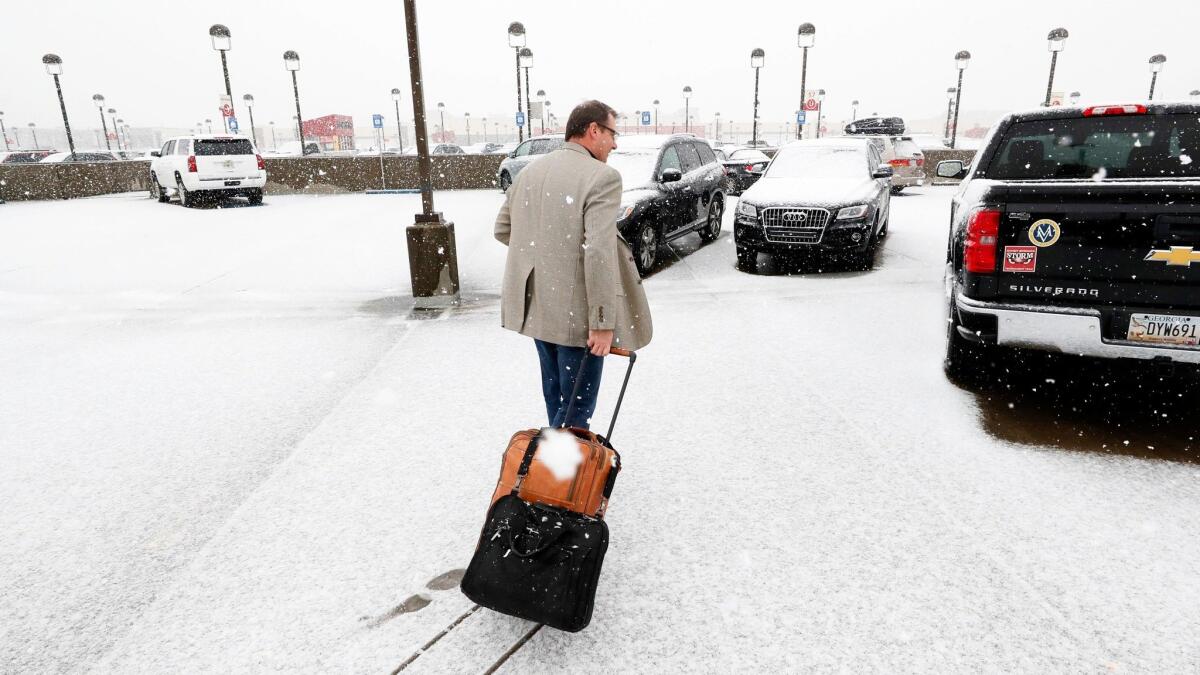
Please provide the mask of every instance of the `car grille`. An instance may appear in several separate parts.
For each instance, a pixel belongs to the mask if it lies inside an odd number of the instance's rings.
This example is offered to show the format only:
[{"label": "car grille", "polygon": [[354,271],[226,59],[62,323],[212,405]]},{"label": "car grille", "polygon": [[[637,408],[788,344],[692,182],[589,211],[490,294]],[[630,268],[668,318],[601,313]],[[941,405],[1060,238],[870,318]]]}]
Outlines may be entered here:
[{"label": "car grille", "polygon": [[766,240],[772,243],[801,244],[818,244],[821,240],[830,217],[829,211],[819,208],[772,207],[762,210],[761,216]]}]

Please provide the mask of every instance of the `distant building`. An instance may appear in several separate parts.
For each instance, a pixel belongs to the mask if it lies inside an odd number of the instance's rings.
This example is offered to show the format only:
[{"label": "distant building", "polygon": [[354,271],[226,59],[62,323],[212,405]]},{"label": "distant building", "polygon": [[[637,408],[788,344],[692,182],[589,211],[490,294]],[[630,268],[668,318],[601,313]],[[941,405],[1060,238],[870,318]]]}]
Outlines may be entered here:
[{"label": "distant building", "polygon": [[353,123],[352,116],[334,114],[303,121],[302,128],[306,143],[317,143],[322,151],[355,150]]}]

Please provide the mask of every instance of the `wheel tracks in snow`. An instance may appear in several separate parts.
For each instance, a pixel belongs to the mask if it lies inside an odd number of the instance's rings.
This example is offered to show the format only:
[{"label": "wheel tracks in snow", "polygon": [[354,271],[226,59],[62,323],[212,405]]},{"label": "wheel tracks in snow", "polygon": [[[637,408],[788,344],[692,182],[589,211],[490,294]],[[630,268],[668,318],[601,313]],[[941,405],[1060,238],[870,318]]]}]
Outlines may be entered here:
[{"label": "wheel tracks in snow", "polygon": [[[469,618],[477,613],[482,607],[476,604],[459,616],[402,662],[395,670],[391,671],[391,675],[398,675],[436,646],[441,640],[449,635]],[[506,649],[487,669],[483,671],[483,675],[491,675],[499,669],[540,631],[543,625],[539,623],[524,632],[520,638]]]}]

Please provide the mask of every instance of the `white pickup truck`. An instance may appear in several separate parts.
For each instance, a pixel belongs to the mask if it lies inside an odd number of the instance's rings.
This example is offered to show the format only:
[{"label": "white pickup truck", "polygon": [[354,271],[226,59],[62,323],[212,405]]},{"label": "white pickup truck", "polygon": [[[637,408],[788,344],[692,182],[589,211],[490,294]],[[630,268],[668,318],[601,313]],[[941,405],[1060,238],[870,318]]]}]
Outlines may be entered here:
[{"label": "white pickup truck", "polygon": [[196,135],[178,137],[167,140],[161,150],[152,152],[150,184],[151,196],[164,203],[170,200],[169,190],[173,188],[182,206],[192,207],[200,197],[220,198],[234,196],[246,196],[251,204],[261,204],[267,175],[264,161],[250,139],[231,135]]}]

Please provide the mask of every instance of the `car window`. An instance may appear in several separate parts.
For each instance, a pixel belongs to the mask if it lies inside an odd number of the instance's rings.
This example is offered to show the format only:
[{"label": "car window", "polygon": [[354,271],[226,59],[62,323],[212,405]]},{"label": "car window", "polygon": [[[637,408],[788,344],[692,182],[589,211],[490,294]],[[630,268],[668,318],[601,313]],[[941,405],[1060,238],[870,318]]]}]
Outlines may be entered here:
[{"label": "car window", "polygon": [[688,173],[697,169],[702,165],[697,151],[692,143],[683,142],[676,145],[682,165],[682,169],[684,173]]},{"label": "car window", "polygon": [[769,161],[770,159],[766,154],[758,150],[752,149],[735,150],[730,156],[731,160],[752,162]]},{"label": "car window", "polygon": [[519,145],[515,151],[514,156],[520,157],[529,155],[531,150],[532,145],[532,141],[528,141]]},{"label": "car window", "polygon": [[195,155],[202,156],[254,155],[253,147],[248,139],[202,139],[195,142]]},{"label": "car window", "polygon": [[165,156],[170,154],[173,152],[175,141],[168,141],[163,147],[160,153],[161,156]]},{"label": "car window", "polygon": [[[767,170],[766,176],[770,178],[855,178],[861,180],[870,161],[867,157],[877,157],[873,148],[867,147],[865,153],[863,148],[806,146],[782,148],[776,155]],[[872,161],[878,162],[877,158]]]},{"label": "car window", "polygon": [[532,141],[533,146],[530,154],[537,155],[545,154],[555,149],[554,141],[550,139],[540,139]]},{"label": "car window", "polygon": [[916,143],[910,139],[902,139],[895,142],[895,151],[898,157],[916,157],[922,153]]},{"label": "car window", "polygon": [[729,159],[727,155],[723,150],[719,149],[714,149],[713,152],[715,153],[717,160],[723,162]]},{"label": "car window", "polygon": [[176,155],[186,155],[190,154],[190,147],[191,141],[187,139],[182,139],[177,142],[175,152]]},{"label": "car window", "polygon": [[695,147],[699,153],[702,164],[709,164],[714,163],[717,161],[712,148],[705,143],[697,143]]},{"label": "car window", "polygon": [[682,166],[675,145],[671,145],[665,150],[660,160],[657,175],[661,176],[664,171],[668,169],[676,169],[682,171]]},{"label": "car window", "polygon": [[1004,179],[1066,178],[1080,179],[1182,177],[1200,177],[1200,163],[1191,160],[1200,144],[1200,121],[1194,113],[1184,114],[1097,116],[1068,119],[1045,119],[1014,122],[1005,133],[984,173],[989,177]]}]

